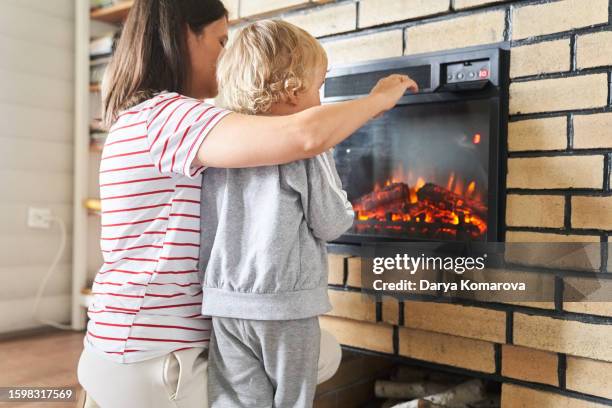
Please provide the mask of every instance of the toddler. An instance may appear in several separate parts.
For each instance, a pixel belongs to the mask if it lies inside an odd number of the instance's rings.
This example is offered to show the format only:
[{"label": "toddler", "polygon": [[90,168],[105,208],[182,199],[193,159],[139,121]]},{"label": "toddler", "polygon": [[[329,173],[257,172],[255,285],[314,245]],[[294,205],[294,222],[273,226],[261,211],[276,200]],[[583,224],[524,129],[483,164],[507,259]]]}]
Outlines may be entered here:
[{"label": "toddler", "polygon": [[[208,216],[201,220],[201,259],[206,267],[203,272],[203,303],[202,314],[212,316],[213,331],[210,342],[208,375],[209,387],[209,403],[210,407],[311,407],[315,392],[321,333],[317,316],[332,310],[327,293],[327,265],[326,242],[337,238],[352,226],[354,214],[335,168],[332,152],[328,151],[314,158],[282,165],[242,169],[208,169],[203,173],[201,213]],[[260,21],[243,28],[218,62],[219,105],[237,112],[259,115],[286,115],[320,105],[319,90],[324,81],[327,69],[327,57],[321,45],[304,30],[283,21]]]}]

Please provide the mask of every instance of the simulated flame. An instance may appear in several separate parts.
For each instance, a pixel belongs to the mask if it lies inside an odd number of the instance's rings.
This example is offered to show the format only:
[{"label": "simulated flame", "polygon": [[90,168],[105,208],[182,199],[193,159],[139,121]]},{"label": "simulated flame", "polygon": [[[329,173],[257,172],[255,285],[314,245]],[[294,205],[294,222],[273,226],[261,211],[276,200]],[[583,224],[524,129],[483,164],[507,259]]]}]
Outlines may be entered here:
[{"label": "simulated flame", "polygon": [[487,232],[487,207],[480,189],[475,180],[464,180],[453,171],[449,174],[445,183],[441,185],[426,181],[428,177],[415,175],[410,171],[406,172],[398,165],[390,178],[382,184],[375,184],[373,191],[353,201],[356,217],[355,229],[359,232],[381,232],[388,231],[433,238],[441,238],[450,237],[459,238],[463,236],[478,239]]}]

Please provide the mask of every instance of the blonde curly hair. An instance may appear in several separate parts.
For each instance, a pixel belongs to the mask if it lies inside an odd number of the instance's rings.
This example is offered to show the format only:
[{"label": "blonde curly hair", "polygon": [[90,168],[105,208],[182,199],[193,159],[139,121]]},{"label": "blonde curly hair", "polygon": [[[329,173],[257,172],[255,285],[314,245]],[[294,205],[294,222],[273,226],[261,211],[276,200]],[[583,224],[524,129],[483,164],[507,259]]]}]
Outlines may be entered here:
[{"label": "blonde curly hair", "polygon": [[301,92],[311,87],[316,66],[327,65],[327,55],[318,41],[304,30],[288,22],[277,20],[264,20],[250,24],[239,31],[219,60],[217,66],[217,78],[220,92],[216,100],[218,105],[239,113],[252,114],[259,114],[268,112],[273,104],[284,101],[287,97],[295,92]]}]

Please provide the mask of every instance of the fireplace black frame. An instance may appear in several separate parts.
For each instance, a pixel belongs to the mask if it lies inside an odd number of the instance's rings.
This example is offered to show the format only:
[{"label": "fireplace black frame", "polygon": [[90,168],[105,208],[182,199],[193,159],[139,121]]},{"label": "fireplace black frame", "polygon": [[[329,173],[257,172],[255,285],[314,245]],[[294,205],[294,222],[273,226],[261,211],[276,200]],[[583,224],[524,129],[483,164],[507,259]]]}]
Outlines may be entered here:
[{"label": "fireplace black frame", "polygon": [[[353,99],[365,95],[379,79],[391,73],[404,73],[410,75],[419,85],[420,91],[415,94],[407,93],[399,100],[398,105],[412,105],[450,103],[469,100],[486,99],[490,108],[488,196],[487,233],[486,242],[504,242],[505,222],[504,218],[505,211],[508,109],[509,65],[509,45],[507,42],[447,51],[384,59],[336,67],[329,72],[321,94],[323,104]],[[401,239],[353,234],[345,234],[334,242],[330,247],[340,247],[346,252],[346,246],[377,244],[396,246],[406,242],[432,241],[425,239]],[[486,69],[486,77],[479,78],[478,71]]]}]

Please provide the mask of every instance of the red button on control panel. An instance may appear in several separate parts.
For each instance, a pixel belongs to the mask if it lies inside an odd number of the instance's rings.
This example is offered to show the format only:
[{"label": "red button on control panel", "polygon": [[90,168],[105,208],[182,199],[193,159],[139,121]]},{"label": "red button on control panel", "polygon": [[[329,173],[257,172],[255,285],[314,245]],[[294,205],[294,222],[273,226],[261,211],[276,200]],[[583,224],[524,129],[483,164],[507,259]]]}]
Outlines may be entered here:
[{"label": "red button on control panel", "polygon": [[479,71],[479,78],[488,78],[489,74],[489,73],[488,69],[482,69],[480,70]]}]

